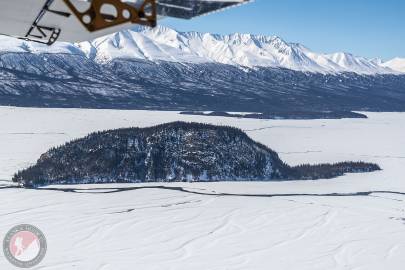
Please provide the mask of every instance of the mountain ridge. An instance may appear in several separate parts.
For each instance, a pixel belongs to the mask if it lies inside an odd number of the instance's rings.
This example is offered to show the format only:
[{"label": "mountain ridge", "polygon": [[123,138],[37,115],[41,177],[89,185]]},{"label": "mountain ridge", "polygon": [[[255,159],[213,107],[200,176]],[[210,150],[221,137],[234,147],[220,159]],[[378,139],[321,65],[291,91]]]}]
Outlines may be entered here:
[{"label": "mountain ridge", "polygon": [[277,36],[271,36],[235,33],[234,34],[224,35],[196,32],[178,32],[169,28],[160,26],[153,29],[142,27],[126,30],[87,42],[77,44],[85,51],[91,49],[93,58],[99,62],[107,62],[117,59],[123,59],[134,58],[155,61],[168,61],[190,63],[200,63],[211,62],[251,68],[258,67],[264,67],[285,68],[297,71],[320,73],[337,73],[352,72],[360,74],[390,74],[401,73],[403,70],[394,70],[392,66],[381,63],[361,57],[357,57],[352,54],[340,52],[331,54],[317,54],[299,43],[289,43]]},{"label": "mountain ridge", "polygon": [[258,35],[237,33],[225,35],[195,32],[181,32],[161,26],[152,29],[147,27],[137,26],[136,27],[105,36],[94,40],[75,44],[58,42],[54,45],[49,47],[45,45],[19,40],[4,36],[0,37],[0,54],[8,53],[59,54],[73,54],[85,57],[100,64],[106,64],[117,59],[138,60],[145,60],[155,62],[172,62],[190,64],[217,63],[237,66],[241,68],[269,67],[274,68],[284,68],[297,71],[327,74],[335,74],[348,72],[371,75],[378,74],[405,74],[405,59],[397,58],[384,62],[378,59],[369,59],[342,52],[329,54],[317,53],[298,43],[290,43],[277,36]]}]

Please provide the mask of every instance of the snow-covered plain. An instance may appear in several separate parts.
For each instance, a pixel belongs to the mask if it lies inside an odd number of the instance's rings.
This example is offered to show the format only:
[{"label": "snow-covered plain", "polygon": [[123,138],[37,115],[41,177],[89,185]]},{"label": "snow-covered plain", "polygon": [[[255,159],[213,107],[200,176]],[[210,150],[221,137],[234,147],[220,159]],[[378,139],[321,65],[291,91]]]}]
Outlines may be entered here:
[{"label": "snow-covered plain", "polygon": [[[15,224],[30,223],[42,229],[48,240],[48,252],[46,258],[36,269],[176,269],[289,269],[367,269],[402,269],[405,264],[405,179],[405,113],[367,113],[370,119],[318,120],[261,120],[182,115],[172,112],[18,108],[0,107],[0,186],[0,239]],[[383,171],[367,174],[353,174],[330,180],[297,182],[263,183],[187,183],[157,184],[60,186],[53,190],[30,190],[7,188],[13,172],[32,163],[48,148],[97,130],[134,126],[147,126],[176,120],[196,121],[241,127],[254,139],[267,145],[280,153],[281,158],[291,164],[360,160],[375,162],[381,165]],[[0,269],[14,269],[4,258],[0,253]]]}]

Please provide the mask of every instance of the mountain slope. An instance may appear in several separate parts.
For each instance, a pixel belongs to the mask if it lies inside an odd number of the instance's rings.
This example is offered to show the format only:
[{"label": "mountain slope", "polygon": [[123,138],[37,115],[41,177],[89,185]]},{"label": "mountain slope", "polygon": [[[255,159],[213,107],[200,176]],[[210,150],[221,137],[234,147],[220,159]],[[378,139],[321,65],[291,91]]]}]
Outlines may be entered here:
[{"label": "mountain slope", "polygon": [[391,60],[384,63],[382,63],[382,65],[396,71],[400,72],[405,73],[405,58],[395,58]]},{"label": "mountain slope", "polygon": [[203,63],[199,64],[141,60],[116,59],[108,63],[100,64],[82,55],[57,54],[8,53],[0,55],[0,105],[15,106],[106,108],[129,109],[180,110],[202,110],[259,112],[352,111],[405,111],[405,76],[390,75],[359,75],[354,73],[332,74],[307,73],[285,69],[258,67],[251,69],[242,69],[236,66],[213,63]]}]

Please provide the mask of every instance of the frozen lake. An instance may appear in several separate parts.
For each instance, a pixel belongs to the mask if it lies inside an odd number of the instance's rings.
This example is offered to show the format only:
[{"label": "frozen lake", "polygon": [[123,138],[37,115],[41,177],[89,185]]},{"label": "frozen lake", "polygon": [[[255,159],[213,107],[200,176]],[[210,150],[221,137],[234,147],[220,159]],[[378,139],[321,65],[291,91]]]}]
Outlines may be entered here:
[{"label": "frozen lake", "polygon": [[[378,163],[384,171],[366,174],[353,174],[330,180],[271,183],[175,183],[156,188],[156,184],[77,186],[76,192],[63,192],[56,190],[42,190],[0,189],[0,239],[13,226],[20,223],[30,223],[41,228],[47,236],[49,246],[46,258],[36,269],[164,269],[301,269],[402,269],[405,264],[405,184],[405,113],[367,113],[370,119],[314,120],[260,120],[180,115],[175,112],[19,108],[0,107],[0,185],[8,185],[13,173],[35,162],[39,155],[49,148],[98,130],[135,126],[141,127],[179,120],[235,126],[244,130],[254,139],[279,152],[281,158],[291,164],[360,160]],[[13,269],[0,253],[0,269]]]}]

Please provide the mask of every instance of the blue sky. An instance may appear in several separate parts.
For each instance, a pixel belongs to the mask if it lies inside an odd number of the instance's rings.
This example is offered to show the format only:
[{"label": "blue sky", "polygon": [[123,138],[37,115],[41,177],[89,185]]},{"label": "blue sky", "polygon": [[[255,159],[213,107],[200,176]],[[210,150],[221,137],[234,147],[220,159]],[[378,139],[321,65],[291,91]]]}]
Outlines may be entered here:
[{"label": "blue sky", "polygon": [[405,57],[405,0],[256,0],[255,2],[247,5],[187,21],[172,19],[164,19],[161,24],[183,31],[197,31],[224,34],[236,32],[272,35],[276,35],[290,42],[300,42],[314,51],[327,53],[341,51],[354,53],[354,54],[371,58],[380,57],[386,60],[396,56]]}]

